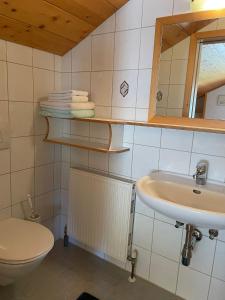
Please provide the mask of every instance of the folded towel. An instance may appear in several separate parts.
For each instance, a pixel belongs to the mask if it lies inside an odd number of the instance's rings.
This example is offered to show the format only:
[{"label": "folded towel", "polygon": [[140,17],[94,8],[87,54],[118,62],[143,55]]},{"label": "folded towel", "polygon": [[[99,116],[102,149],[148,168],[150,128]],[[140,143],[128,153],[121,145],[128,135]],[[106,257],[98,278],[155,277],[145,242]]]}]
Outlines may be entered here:
[{"label": "folded towel", "polygon": [[49,93],[49,97],[52,96],[69,96],[67,95],[72,96],[88,96],[88,92],[87,91],[77,90],[68,90],[64,91],[57,91]]},{"label": "folded towel", "polygon": [[89,109],[87,110],[93,109],[95,108],[95,104],[94,102],[76,103],[67,103],[52,101],[44,101],[40,102],[40,108],[46,108],[64,110],[84,110]]},{"label": "folded towel", "polygon": [[52,96],[47,99],[50,101],[56,101],[71,102],[88,102],[88,97],[86,96],[76,96],[70,95],[72,96]]},{"label": "folded towel", "polygon": [[69,118],[67,119],[76,118],[90,118],[95,116],[95,111],[93,110],[74,110],[68,113],[54,112],[49,111],[45,110],[41,110],[39,114],[45,117],[50,116],[50,117],[63,118]]}]

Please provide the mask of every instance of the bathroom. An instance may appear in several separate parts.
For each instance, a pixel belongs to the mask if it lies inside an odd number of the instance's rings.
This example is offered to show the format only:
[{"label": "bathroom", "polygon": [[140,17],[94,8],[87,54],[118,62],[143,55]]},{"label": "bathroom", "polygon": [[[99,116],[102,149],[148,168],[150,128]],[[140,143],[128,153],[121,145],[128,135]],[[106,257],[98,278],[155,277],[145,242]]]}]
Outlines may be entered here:
[{"label": "bathroom", "polygon": [[[76,195],[85,185],[84,172],[109,179],[120,178],[120,184],[133,187],[133,183],[156,170],[175,173],[182,178],[186,176],[195,185],[199,162],[205,162],[207,180],[223,187],[225,180],[225,148],[224,121],[210,121],[191,118],[187,123],[169,120],[164,123],[160,117],[165,111],[164,98],[167,82],[163,82],[169,69],[159,72],[160,58],[157,62],[155,31],[156,18],[183,14],[202,9],[198,4],[211,1],[196,0],[197,8],[188,0],[74,1],[83,5],[90,5],[90,12],[95,6],[101,11],[100,2],[114,3],[114,13],[105,10],[99,26],[92,20],[93,25],[86,28],[85,37],[79,42],[72,42],[73,31],[68,30],[65,44],[61,37],[65,32],[60,19],[46,24],[45,15],[38,11],[47,7],[62,11],[63,0],[36,0],[29,14],[29,1],[24,0],[10,1],[0,2],[1,33],[0,38],[0,184],[1,191],[0,206],[0,280],[4,262],[3,252],[7,252],[2,238],[14,241],[14,249],[25,249],[21,256],[25,260],[32,246],[26,246],[27,234],[21,240],[6,222],[12,218],[19,220],[30,218],[33,210],[40,218],[46,234],[53,233],[55,242],[53,249],[52,234],[44,261],[28,274],[5,286],[0,286],[0,299],[9,300],[63,299],[68,300],[83,299],[116,300],[131,299],[180,300],[225,300],[225,231],[218,226],[214,228],[201,226],[193,228],[195,245],[187,266],[182,259],[187,231],[181,220],[162,213],[144,204],[141,193],[136,194],[136,206],[132,210],[134,222],[132,227],[132,250],[128,260],[120,260],[108,254],[120,248],[112,246],[105,254],[96,247],[92,248],[75,242],[68,221],[72,211],[77,212],[70,200],[72,192]],[[45,100],[51,91],[87,90],[91,101],[95,102],[95,121],[47,119],[40,115],[40,102]],[[183,42],[174,61],[184,62],[182,69],[172,72],[186,74],[189,47]],[[147,124],[153,113],[153,102],[148,100],[157,88],[157,110],[159,115],[152,125]],[[29,222],[29,237],[36,246],[35,222]],[[116,145],[114,149],[102,147],[98,152],[90,148],[90,143],[94,149],[109,142]],[[84,142],[74,147],[66,142],[70,137]],[[87,195],[91,198],[96,191],[90,183]],[[180,107],[165,113],[170,116],[181,111]],[[155,69],[163,80],[156,85]],[[162,64],[174,64],[165,55]],[[59,133],[64,136],[64,141],[53,139]],[[222,114],[223,97],[220,93],[220,110]],[[116,225],[112,218],[112,226],[106,227],[109,232]],[[53,41],[51,32],[57,32],[57,39]],[[220,7],[208,5],[204,9],[215,9]],[[213,22],[209,26],[208,31],[214,31]],[[121,245],[129,239],[126,233],[126,238],[121,240]],[[216,0],[213,5],[221,4],[222,0]],[[54,131],[51,137],[46,134],[50,130]],[[24,30],[25,23],[33,23]],[[200,231],[201,241],[195,237]],[[65,237],[66,232],[69,237],[69,246]],[[180,95],[175,88],[175,99]],[[174,83],[184,87],[185,82]],[[72,8],[65,13],[72,15]],[[130,272],[134,263],[134,274]],[[24,13],[19,13],[24,5]],[[99,231],[98,239],[103,239]],[[90,212],[90,225],[93,220]],[[34,38],[29,40],[31,32]],[[73,175],[80,179],[73,180]],[[42,31],[47,35],[44,39]]]}]

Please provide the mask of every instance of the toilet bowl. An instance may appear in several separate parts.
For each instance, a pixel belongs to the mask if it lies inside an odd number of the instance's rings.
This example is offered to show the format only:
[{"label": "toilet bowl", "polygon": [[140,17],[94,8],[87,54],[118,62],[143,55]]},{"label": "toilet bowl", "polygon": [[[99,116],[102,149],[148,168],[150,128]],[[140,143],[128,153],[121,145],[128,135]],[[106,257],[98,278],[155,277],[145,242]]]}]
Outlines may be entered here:
[{"label": "toilet bowl", "polygon": [[38,266],[43,260],[49,252],[53,247],[54,243],[54,239],[53,235],[50,230],[43,226],[37,223],[32,222],[14,218],[9,218],[0,222],[0,286],[4,286],[13,283],[17,279],[30,272]]}]

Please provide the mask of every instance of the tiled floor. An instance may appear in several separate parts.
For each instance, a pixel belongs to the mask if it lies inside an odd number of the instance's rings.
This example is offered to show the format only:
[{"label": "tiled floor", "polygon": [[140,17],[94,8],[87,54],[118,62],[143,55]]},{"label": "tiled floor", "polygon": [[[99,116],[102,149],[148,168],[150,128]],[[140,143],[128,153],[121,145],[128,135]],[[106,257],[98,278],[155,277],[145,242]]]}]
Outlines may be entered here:
[{"label": "tiled floor", "polygon": [[75,300],[81,293],[85,291],[90,293],[102,300],[159,300],[177,300],[181,299],[139,278],[135,284],[131,284],[127,282],[128,273],[111,264],[106,262],[83,250],[74,246],[67,248],[63,248],[62,241],[57,241],[54,249],[38,269],[27,277],[22,279],[13,285],[5,287],[0,287],[0,300]]}]

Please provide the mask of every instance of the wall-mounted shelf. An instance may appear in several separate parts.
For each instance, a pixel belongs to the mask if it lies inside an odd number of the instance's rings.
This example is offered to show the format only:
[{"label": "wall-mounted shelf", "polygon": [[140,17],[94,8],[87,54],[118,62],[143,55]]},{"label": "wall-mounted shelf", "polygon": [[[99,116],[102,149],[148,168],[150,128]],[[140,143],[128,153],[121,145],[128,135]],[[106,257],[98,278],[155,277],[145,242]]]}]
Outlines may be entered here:
[{"label": "wall-mounted shelf", "polygon": [[131,150],[127,147],[123,147],[123,138],[124,122],[120,121],[105,119],[96,119],[92,118],[78,119],[80,118],[66,119],[72,121],[93,122],[98,123],[107,124],[109,132],[109,136],[107,144],[99,143],[91,140],[85,140],[74,138],[62,136],[50,135],[50,119],[58,119],[51,117],[45,117],[47,124],[47,133],[44,139],[45,142],[64,145],[82,149],[106,153],[121,153]]}]

